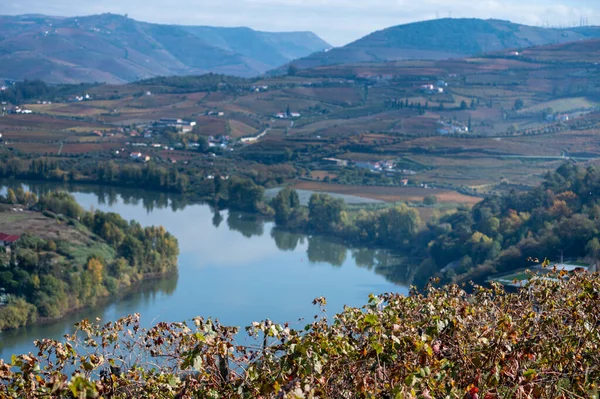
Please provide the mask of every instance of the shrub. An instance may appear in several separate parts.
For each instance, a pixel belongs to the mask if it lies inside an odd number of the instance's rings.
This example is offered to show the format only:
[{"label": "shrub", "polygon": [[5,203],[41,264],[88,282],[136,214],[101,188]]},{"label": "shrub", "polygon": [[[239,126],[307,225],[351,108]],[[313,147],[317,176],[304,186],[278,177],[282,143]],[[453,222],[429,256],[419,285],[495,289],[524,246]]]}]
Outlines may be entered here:
[{"label": "shrub", "polygon": [[[600,275],[581,273],[566,279],[565,273],[557,273],[551,278],[534,278],[524,289],[511,294],[495,283],[489,288],[474,286],[470,294],[455,285],[439,289],[429,287],[423,295],[415,292],[407,297],[396,294],[370,296],[368,304],[361,308],[346,308],[331,320],[321,315],[301,331],[267,321],[253,324],[245,329],[257,342],[238,347],[233,341],[239,329],[223,326],[211,319],[195,318],[192,323],[160,323],[148,330],[140,329],[138,314],[113,323],[99,324],[84,321],[76,325],[78,331],[63,343],[51,340],[36,341],[40,354],[15,356],[10,365],[0,360],[0,384],[5,383],[3,394],[9,397],[35,398],[44,396],[129,398],[133,397],[190,398],[202,397],[237,398],[513,398],[566,398],[597,397],[600,378]],[[325,307],[325,298],[316,298],[315,303]],[[65,370],[66,365],[75,370],[72,375]]]}]

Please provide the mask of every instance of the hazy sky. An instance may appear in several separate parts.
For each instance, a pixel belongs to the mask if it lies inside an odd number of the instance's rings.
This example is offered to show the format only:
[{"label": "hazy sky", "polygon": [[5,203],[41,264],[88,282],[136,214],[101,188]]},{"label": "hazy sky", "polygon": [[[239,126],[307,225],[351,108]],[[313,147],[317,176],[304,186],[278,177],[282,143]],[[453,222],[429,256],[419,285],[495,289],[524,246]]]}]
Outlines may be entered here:
[{"label": "hazy sky", "polygon": [[276,31],[309,30],[315,32],[333,45],[342,45],[359,38],[375,30],[404,23],[447,16],[459,17],[497,18],[535,25],[547,24],[560,25],[579,23],[581,16],[587,16],[590,24],[600,24],[600,0],[594,0],[0,0],[0,14],[13,14],[40,13],[52,15],[71,16],[109,12],[128,15],[132,18],[148,22],[224,26],[247,26],[259,30]]}]

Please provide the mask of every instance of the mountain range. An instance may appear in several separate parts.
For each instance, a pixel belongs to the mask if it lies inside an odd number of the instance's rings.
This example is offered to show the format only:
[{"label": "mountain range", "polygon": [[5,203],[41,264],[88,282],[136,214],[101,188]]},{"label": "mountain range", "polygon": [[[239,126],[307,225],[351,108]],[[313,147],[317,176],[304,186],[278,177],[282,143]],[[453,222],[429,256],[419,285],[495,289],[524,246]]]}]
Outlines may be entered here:
[{"label": "mountain range", "polygon": [[109,14],[73,18],[53,17],[41,15],[0,16],[0,78],[20,80],[27,79],[39,79],[52,83],[98,82],[123,83],[156,76],[216,73],[248,77],[256,76],[290,61],[330,47],[330,45],[311,32],[296,32],[276,33],[256,31],[248,28],[218,28],[199,26],[164,25],[141,22],[119,15]]},{"label": "mountain range", "polygon": [[[461,58],[484,53],[491,53],[509,49],[518,49],[543,45],[564,43],[600,37],[600,27],[551,28],[527,26],[501,20],[463,19],[446,18],[400,25],[377,31],[342,47],[321,51],[295,61],[293,65],[300,69],[304,69],[327,65],[360,63],[369,62],[373,63],[393,61],[420,59],[437,60],[451,58]],[[282,73],[287,69],[283,66],[278,72]]]},{"label": "mountain range", "polygon": [[600,27],[549,28],[528,26],[500,20],[462,19],[439,19],[400,25],[377,31],[342,47],[334,48],[311,32],[262,32],[243,27],[233,28],[152,24],[138,21],[117,14],[103,14],[75,18],[53,17],[41,15],[0,16],[0,78],[20,80],[27,79],[40,79],[50,83],[70,83],[91,82],[124,83],[158,76],[195,75],[214,73],[246,77],[258,76],[268,72],[275,75],[287,73],[291,64],[300,70],[328,65],[384,62],[421,59],[434,60],[465,57],[552,44],[571,43],[600,37]]}]

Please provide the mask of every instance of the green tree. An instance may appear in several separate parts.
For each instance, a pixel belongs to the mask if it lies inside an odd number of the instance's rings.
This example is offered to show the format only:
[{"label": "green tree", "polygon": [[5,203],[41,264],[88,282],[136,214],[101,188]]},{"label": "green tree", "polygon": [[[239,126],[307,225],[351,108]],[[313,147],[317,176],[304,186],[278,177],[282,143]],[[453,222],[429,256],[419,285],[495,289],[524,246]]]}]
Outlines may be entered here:
[{"label": "green tree", "polygon": [[17,204],[17,198],[15,193],[12,188],[9,188],[7,191],[7,199],[8,203],[13,204]]},{"label": "green tree", "polygon": [[232,177],[229,182],[228,190],[229,206],[234,209],[253,212],[258,210],[262,203],[264,198],[264,188],[255,184],[252,180],[238,177]]},{"label": "green tree", "polygon": [[426,196],[423,200],[423,204],[426,205],[431,206],[437,204],[437,197],[432,195],[433,196]]},{"label": "green tree", "polygon": [[421,222],[418,211],[414,208],[410,208],[403,204],[395,207],[381,213],[379,217],[379,238],[384,244],[393,245],[400,245],[405,243],[414,238],[421,226]]},{"label": "green tree", "polygon": [[205,136],[200,135],[199,137],[198,135],[198,145],[199,143],[198,150],[199,152],[206,153],[209,149],[210,148],[208,140]]},{"label": "green tree", "polygon": [[468,108],[467,102],[464,100],[462,100],[460,105],[460,109],[463,110],[467,110]]},{"label": "green tree", "polygon": [[296,208],[300,207],[300,202],[298,194],[295,190],[288,186],[287,186],[278,193],[276,197],[272,201],[272,206],[275,212],[275,220],[278,225],[285,225],[292,217]]},{"label": "green tree", "polygon": [[518,111],[519,110],[523,109],[525,105],[523,100],[519,98],[520,99],[515,100],[514,107],[514,109]]},{"label": "green tree", "polygon": [[311,197],[309,203],[309,224],[316,232],[331,232],[339,229],[344,219],[344,214],[345,204],[343,200],[334,198],[331,195],[314,193]]}]

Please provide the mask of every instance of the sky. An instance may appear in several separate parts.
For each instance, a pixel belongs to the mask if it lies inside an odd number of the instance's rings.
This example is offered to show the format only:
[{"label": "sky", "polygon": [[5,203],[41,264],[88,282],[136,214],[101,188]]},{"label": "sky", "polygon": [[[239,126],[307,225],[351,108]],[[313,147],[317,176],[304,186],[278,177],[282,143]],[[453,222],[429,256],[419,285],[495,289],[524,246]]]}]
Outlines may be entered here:
[{"label": "sky", "polygon": [[191,25],[232,26],[246,26],[254,29],[268,31],[312,31],[334,46],[341,46],[377,30],[396,25],[442,17],[467,18],[495,18],[533,25],[548,25],[556,26],[579,24],[581,17],[585,16],[590,24],[600,24],[600,0],[595,0],[0,0],[0,15],[39,14],[62,16],[77,16],[110,12],[117,14],[126,14],[131,18],[148,22]]}]

